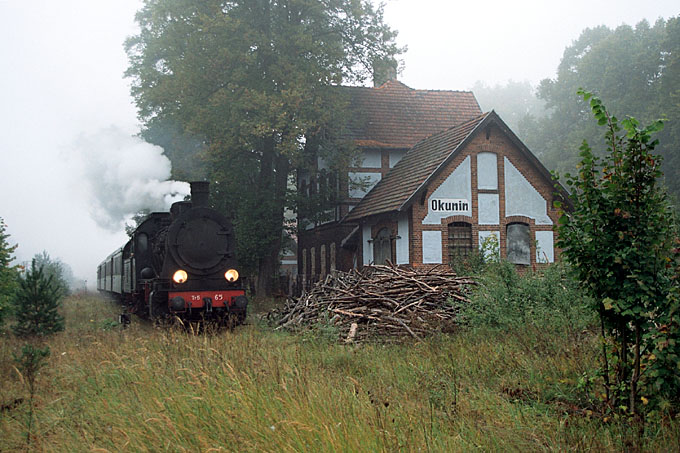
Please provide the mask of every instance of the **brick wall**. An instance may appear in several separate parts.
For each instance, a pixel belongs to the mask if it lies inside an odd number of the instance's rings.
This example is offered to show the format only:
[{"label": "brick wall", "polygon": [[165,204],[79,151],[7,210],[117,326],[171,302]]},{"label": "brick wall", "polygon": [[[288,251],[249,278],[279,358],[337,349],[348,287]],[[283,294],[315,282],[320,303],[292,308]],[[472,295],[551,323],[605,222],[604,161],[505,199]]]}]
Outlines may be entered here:
[{"label": "brick wall", "polygon": [[[329,273],[332,267],[339,270],[348,270],[352,268],[355,250],[341,247],[341,242],[345,238],[352,232],[356,225],[346,224],[341,224],[335,223],[320,226],[314,229],[300,233],[298,243],[298,253],[301,257],[306,250],[306,260],[298,259],[298,273],[312,279],[317,279],[322,277],[321,273],[322,269]],[[311,264],[312,260],[311,255],[312,248],[314,251],[315,272],[312,274]],[[334,267],[331,263],[331,248],[335,250],[334,255],[336,262]],[[323,257],[321,252],[322,246],[325,251]],[[334,247],[330,246],[335,243]]]},{"label": "brick wall", "polygon": [[[442,235],[442,258],[445,263],[448,258],[448,224],[454,222],[465,222],[471,224],[473,247],[479,248],[479,231],[497,231],[500,235],[500,249],[501,257],[505,258],[507,254],[507,244],[506,233],[508,224],[518,222],[528,224],[531,232],[531,243],[530,258],[532,267],[536,265],[535,231],[553,231],[553,225],[537,225],[534,219],[522,216],[505,217],[505,180],[504,157],[508,158],[515,167],[547,202],[547,213],[553,224],[557,224],[558,214],[553,205],[554,191],[553,182],[537,170],[510,138],[506,136],[498,126],[492,123],[486,129],[477,133],[470,141],[429,185],[426,193],[413,202],[407,212],[409,219],[409,259],[413,266],[432,267],[423,264],[422,231],[439,231]],[[340,243],[357,225],[331,223],[300,234],[299,251],[307,250],[307,269],[303,268],[302,260],[298,260],[300,273],[309,275],[311,270],[309,254],[312,247],[316,250],[316,270],[320,269],[320,245],[326,244],[325,260],[330,260],[330,244],[335,242],[336,252],[336,267],[339,271],[352,269],[355,258],[359,268],[363,263],[363,244],[361,227],[356,233],[356,249],[349,250],[341,248]],[[443,218],[438,225],[421,224],[428,212],[427,199],[468,156],[470,156],[471,188],[471,216],[456,215]],[[477,154],[482,152],[496,153],[498,190],[477,189]],[[500,221],[498,225],[479,225],[479,214],[478,197],[480,193],[498,194]],[[371,228],[371,236],[375,237],[382,228],[389,228],[392,237],[396,237],[398,233],[397,215],[390,213],[380,216],[366,219]],[[383,150],[381,158],[383,175],[389,168],[389,150]],[[392,257],[396,258],[395,241],[392,245]],[[559,256],[559,251],[556,247],[554,251],[555,261]],[[331,269],[330,262],[326,262],[324,268]]]},{"label": "brick wall", "polygon": [[[500,254],[505,259],[507,250],[506,229],[509,223],[520,222],[528,224],[532,233],[531,252],[531,264],[536,265],[534,233],[541,230],[552,231],[553,225],[536,225],[535,220],[527,217],[519,216],[505,217],[505,202],[504,157],[508,158],[517,169],[548,203],[548,215],[555,225],[559,217],[553,206],[553,198],[554,188],[551,180],[546,180],[543,176],[524,156],[517,146],[495,125],[491,123],[486,130],[479,133],[466,145],[428,187],[426,195],[415,201],[411,208],[410,252],[411,262],[414,266],[422,266],[422,230],[440,231],[442,235],[442,256],[445,262],[448,255],[448,224],[455,221],[470,222],[472,227],[473,247],[479,247],[479,231],[500,231]],[[428,212],[427,199],[446,179],[467,156],[471,157],[472,217],[456,215],[442,219],[441,225],[423,225],[422,221]],[[498,190],[477,190],[477,162],[476,155],[481,152],[489,152],[497,154]],[[478,193],[497,193],[499,197],[500,225],[479,225],[479,221]],[[559,250],[555,249],[555,259],[559,258]]]}]

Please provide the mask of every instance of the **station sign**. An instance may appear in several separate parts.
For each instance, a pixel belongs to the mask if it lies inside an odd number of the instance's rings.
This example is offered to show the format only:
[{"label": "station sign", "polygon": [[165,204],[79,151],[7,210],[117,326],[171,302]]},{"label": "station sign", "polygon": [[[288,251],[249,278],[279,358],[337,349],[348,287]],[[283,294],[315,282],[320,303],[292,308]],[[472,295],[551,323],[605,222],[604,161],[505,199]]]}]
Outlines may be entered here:
[{"label": "station sign", "polygon": [[470,205],[468,199],[445,199],[435,198],[430,200],[430,212],[443,213],[467,213],[470,209]]}]

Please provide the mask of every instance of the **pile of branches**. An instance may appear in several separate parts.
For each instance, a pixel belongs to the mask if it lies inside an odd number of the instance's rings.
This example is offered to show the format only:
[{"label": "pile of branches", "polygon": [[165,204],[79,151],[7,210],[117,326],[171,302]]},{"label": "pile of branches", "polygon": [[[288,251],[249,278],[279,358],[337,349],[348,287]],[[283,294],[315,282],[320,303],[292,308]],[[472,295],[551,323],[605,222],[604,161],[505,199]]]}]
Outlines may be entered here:
[{"label": "pile of branches", "polygon": [[329,275],[298,299],[289,299],[284,307],[269,313],[268,318],[280,328],[293,330],[323,326],[333,326],[347,343],[371,337],[387,339],[410,336],[420,341],[424,336],[440,331],[446,332],[454,329],[459,305],[469,302],[466,295],[470,285],[476,284],[472,279],[458,276],[446,266],[427,270],[416,270],[387,265],[366,266],[360,271],[353,270],[347,273],[339,272]]}]

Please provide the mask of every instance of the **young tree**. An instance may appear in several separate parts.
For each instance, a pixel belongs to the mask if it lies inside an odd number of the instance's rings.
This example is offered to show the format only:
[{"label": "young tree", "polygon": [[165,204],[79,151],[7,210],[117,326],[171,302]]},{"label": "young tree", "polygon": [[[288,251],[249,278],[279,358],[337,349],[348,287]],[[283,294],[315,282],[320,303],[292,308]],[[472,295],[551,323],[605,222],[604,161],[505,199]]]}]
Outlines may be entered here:
[{"label": "young tree", "polygon": [[166,0],[146,0],[137,18],[141,31],[126,42],[130,65],[126,75],[132,79],[132,91],[142,120],[147,128],[171,125],[177,127],[176,135],[198,137],[203,143],[200,152],[209,165],[215,205],[233,218],[238,239],[240,261],[258,276],[258,290],[267,292],[270,279],[276,272],[281,245],[285,205],[295,199],[289,195],[289,178],[295,169],[305,164],[304,154],[311,146],[335,156],[342,155],[339,137],[347,119],[342,115],[343,93],[335,85],[362,82],[375,66],[384,69],[400,50],[394,43],[396,33],[383,23],[382,7],[375,10],[369,0],[252,0],[185,2]]},{"label": "young tree", "polygon": [[64,287],[56,281],[54,275],[47,275],[42,267],[38,267],[34,258],[30,267],[19,280],[19,287],[14,296],[14,307],[16,323],[14,329],[15,335],[27,337],[40,337],[64,330],[64,319],[58,312],[61,300],[64,294]]},{"label": "young tree", "polygon": [[22,349],[21,355],[14,354],[14,361],[16,365],[16,369],[21,373],[23,382],[28,392],[28,411],[26,425],[26,449],[30,451],[34,414],[34,401],[37,388],[37,380],[40,370],[47,365],[47,360],[50,354],[50,349],[47,345],[43,348],[39,348],[31,344],[25,344]]},{"label": "young tree", "polygon": [[10,308],[10,302],[17,285],[19,265],[10,265],[14,258],[13,253],[16,249],[17,245],[10,245],[9,240],[9,234],[6,233],[6,225],[1,217],[0,219],[0,324],[1,326]]},{"label": "young tree", "polygon": [[[658,394],[651,375],[643,376],[643,370],[653,367],[657,358],[652,352],[660,326],[672,314],[673,302],[669,295],[672,285],[671,248],[675,231],[672,212],[664,190],[657,184],[661,176],[659,156],[652,153],[659,140],[652,140],[652,134],[662,129],[663,121],[657,121],[644,128],[631,116],[620,122],[606,110],[601,100],[579,89],[584,101],[588,101],[598,124],[606,127],[605,140],[608,148],[603,158],[598,158],[585,140],[581,147],[581,161],[577,176],[566,175],[566,182],[572,189],[573,210],[560,217],[558,246],[562,249],[563,256],[570,262],[584,288],[594,299],[601,323],[603,340],[603,372],[608,404],[638,416],[641,401],[650,400]],[[674,368],[679,365],[676,357]]]}]

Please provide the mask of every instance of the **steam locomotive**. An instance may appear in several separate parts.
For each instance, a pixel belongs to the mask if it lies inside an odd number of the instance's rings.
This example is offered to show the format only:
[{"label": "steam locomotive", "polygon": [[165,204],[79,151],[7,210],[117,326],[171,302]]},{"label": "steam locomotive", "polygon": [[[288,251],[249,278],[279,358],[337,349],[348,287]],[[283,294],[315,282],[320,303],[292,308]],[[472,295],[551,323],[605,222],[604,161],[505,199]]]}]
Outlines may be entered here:
[{"label": "steam locomotive", "polygon": [[235,241],[231,222],[216,211],[208,207],[209,182],[191,182],[191,201],[174,202],[169,212],[153,212],[135,229],[127,243],[107,257],[97,268],[97,287],[99,291],[119,299],[127,309],[122,316],[123,321],[129,321],[127,313],[136,313],[142,317],[159,320],[177,317],[182,320],[195,321],[203,320],[214,321],[224,324],[238,324],[245,320],[248,303],[235,257]]}]

